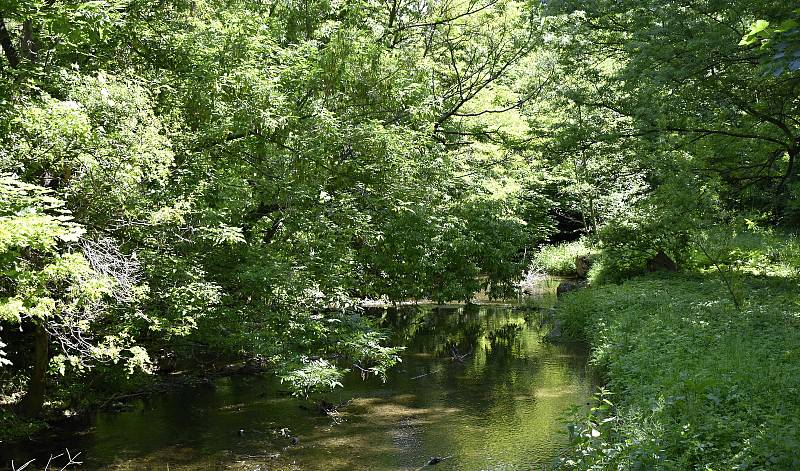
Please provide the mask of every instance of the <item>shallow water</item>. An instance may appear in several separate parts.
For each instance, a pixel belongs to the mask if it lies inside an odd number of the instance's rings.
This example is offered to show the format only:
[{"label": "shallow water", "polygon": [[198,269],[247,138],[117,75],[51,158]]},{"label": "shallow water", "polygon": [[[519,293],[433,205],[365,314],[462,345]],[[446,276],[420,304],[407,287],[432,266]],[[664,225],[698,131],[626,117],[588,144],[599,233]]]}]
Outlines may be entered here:
[{"label": "shallow water", "polygon": [[[38,444],[51,449],[35,462],[46,463],[47,454],[69,447],[72,452],[81,451],[82,469],[141,470],[225,469],[392,470],[413,470],[422,467],[433,456],[447,458],[430,470],[523,470],[548,468],[568,441],[562,415],[573,405],[585,404],[594,387],[586,366],[586,351],[579,345],[553,345],[543,342],[537,320],[526,321],[523,312],[500,306],[390,309],[382,313],[382,322],[394,332],[395,341],[408,346],[401,364],[392,370],[385,384],[373,377],[364,381],[354,374],[336,391],[325,396],[330,403],[343,404],[333,416],[322,415],[311,403],[282,394],[280,384],[266,376],[221,378],[212,385],[186,388],[134,403],[131,410],[116,413],[98,412],[85,429],[56,442]],[[464,362],[452,361],[451,345],[464,357]],[[293,445],[290,437],[298,437],[299,443]]]}]

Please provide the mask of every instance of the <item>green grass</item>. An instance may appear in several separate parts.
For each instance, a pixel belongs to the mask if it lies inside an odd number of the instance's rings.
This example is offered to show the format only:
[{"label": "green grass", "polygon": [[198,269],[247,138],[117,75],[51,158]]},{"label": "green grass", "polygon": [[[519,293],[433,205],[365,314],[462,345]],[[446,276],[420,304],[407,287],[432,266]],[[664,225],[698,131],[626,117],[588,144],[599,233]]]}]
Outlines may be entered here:
[{"label": "green grass", "polygon": [[573,277],[577,277],[575,261],[578,255],[592,256],[595,253],[588,247],[582,238],[581,240],[554,245],[544,246],[540,250],[534,257],[534,266],[540,270],[552,276]]},{"label": "green grass", "polygon": [[566,332],[586,339],[593,348],[592,360],[606,376],[606,387],[613,395],[604,397],[615,406],[595,407],[591,413],[579,416],[575,452],[565,464],[576,469],[800,469],[800,285],[795,277],[744,277],[741,281],[745,301],[741,311],[735,308],[722,281],[711,272],[694,275],[645,276],[617,285],[596,286],[566,296],[557,308]]},{"label": "green grass", "polygon": [[[690,252],[690,262],[693,268],[701,270],[713,270],[714,267],[707,255],[731,267],[744,274],[759,276],[784,277],[796,277],[800,272],[800,240],[796,235],[783,233],[777,230],[752,227],[748,229],[736,231],[726,228],[716,228],[709,230],[705,243],[698,241]],[[702,252],[701,246],[707,250],[708,254]]]}]

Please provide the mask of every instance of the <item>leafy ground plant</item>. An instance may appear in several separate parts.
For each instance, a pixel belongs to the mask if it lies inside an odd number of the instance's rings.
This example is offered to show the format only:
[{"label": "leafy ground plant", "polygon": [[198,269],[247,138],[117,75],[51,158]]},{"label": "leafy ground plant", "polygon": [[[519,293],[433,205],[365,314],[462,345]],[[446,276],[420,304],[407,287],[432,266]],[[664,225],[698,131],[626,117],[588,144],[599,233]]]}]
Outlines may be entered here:
[{"label": "leafy ground plant", "polygon": [[588,288],[567,296],[558,309],[570,331],[585,338],[593,347],[592,362],[604,371],[607,388],[616,395],[616,418],[608,428],[596,428],[606,442],[599,446],[600,435],[577,441],[576,453],[564,465],[571,469],[795,469],[800,465],[800,417],[791,412],[800,408],[800,308],[797,298],[798,280],[790,278],[745,278],[743,282],[748,295],[740,310],[734,306],[722,281],[711,274],[670,277],[648,276],[613,285]]}]

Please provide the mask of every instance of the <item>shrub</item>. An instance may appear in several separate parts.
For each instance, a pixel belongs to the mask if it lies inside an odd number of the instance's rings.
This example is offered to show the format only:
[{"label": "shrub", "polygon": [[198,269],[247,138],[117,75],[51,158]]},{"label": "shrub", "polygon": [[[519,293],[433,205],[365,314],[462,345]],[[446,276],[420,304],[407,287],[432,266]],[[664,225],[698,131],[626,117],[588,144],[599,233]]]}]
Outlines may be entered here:
[{"label": "shrub", "polygon": [[[797,276],[800,269],[800,241],[795,234],[787,233],[771,228],[761,228],[745,220],[745,223],[728,226],[717,226],[706,228],[703,232],[701,241],[696,240],[690,257],[690,263],[693,268],[701,270],[713,269],[715,261],[750,275],[788,277]],[[701,249],[710,252],[712,260]],[[699,247],[703,242],[706,247]]]},{"label": "shrub", "polygon": [[548,274],[554,276],[575,277],[577,276],[575,260],[577,256],[586,256],[590,258],[596,258],[597,252],[590,248],[584,238],[580,240],[542,247],[538,253],[534,256],[534,265]]}]

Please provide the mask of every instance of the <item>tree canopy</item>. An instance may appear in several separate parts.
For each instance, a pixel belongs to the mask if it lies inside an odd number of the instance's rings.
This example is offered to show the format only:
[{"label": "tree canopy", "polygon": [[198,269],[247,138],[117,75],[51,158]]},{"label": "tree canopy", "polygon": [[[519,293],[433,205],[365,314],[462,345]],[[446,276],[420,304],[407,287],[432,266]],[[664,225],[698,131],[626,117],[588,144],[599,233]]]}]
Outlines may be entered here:
[{"label": "tree canopy", "polygon": [[167,369],[171,363],[210,353],[267,364],[301,395],[337,385],[348,370],[380,376],[399,359],[399,350],[360,308],[362,300],[462,302],[483,291],[496,298],[512,296],[537,247],[548,241],[590,237],[603,250],[613,277],[643,270],[651,257],[662,253],[682,265],[709,224],[745,219],[758,224],[793,227],[800,223],[800,67],[799,10],[787,1],[497,0],[291,0],[245,1],[221,0],[30,0],[5,2],[0,9],[0,330],[0,367],[27,380],[26,413],[36,415],[42,407],[48,375],[63,375],[65,384],[79,391],[84,377],[130,377]]},{"label": "tree canopy", "polygon": [[0,11],[0,42],[3,46],[0,167],[9,183],[61,203],[79,232],[65,239],[66,224],[41,217],[33,200],[25,199],[8,211],[10,234],[25,223],[45,247],[35,257],[24,253],[29,242],[15,237],[7,246],[1,297],[3,309],[27,331],[40,325],[49,337],[50,353],[21,346],[5,357],[24,372],[37,356],[68,359],[59,366],[61,374],[84,375],[96,364],[71,351],[58,325],[66,314],[55,304],[40,316],[14,314],[20,303],[33,310],[39,296],[74,304],[77,292],[42,281],[39,295],[28,294],[16,273],[49,268],[26,259],[48,257],[70,263],[66,277],[80,285],[94,279],[97,300],[79,308],[87,318],[127,319],[111,325],[77,322],[71,327],[90,353],[114,344],[113,361],[128,356],[141,371],[156,368],[166,357],[186,354],[174,346],[193,341],[207,350],[260,359],[272,365],[303,393],[337,384],[341,373],[354,367],[380,376],[397,358],[397,352],[358,310],[358,299],[465,301],[484,288],[494,296],[509,295],[526,264],[526,252],[550,233],[549,200],[541,191],[544,183],[513,143],[525,138],[525,127],[514,118],[531,91],[516,86],[541,34],[527,3],[512,1],[466,2],[232,2],[224,1],[160,2],[126,0],[89,2],[17,2]]}]

